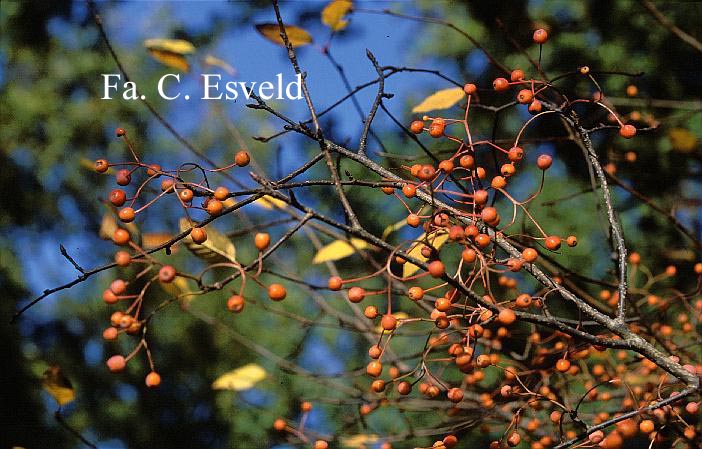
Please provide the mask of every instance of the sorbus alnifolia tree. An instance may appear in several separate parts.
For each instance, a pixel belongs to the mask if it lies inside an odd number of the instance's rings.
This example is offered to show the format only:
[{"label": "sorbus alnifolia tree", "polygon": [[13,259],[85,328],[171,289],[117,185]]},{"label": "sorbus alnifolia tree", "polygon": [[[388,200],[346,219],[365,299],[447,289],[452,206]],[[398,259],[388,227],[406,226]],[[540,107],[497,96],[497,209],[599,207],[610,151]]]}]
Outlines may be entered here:
[{"label": "sorbus alnifolia tree", "polygon": [[[267,425],[294,443],[324,449],[351,438],[377,415],[396,414],[386,436],[356,435],[357,447],[432,437],[433,448],[457,447],[475,428],[487,437],[485,447],[582,447],[619,448],[638,438],[669,447],[699,444],[700,334],[702,265],[693,251],[686,265],[652,269],[656,261],[631,250],[629,223],[621,218],[613,186],[624,188],[630,198],[656,211],[699,250],[699,239],[667,207],[656,204],[617,177],[617,162],[636,163],[637,156],[614,156],[617,147],[627,148],[653,130],[618,97],[622,92],[602,90],[603,78],[636,75],[575,66],[565,73],[550,73],[544,54],[557,54],[558,28],[519,31],[531,45],[511,39],[522,55],[520,67],[509,67],[469,37],[492,67],[490,78],[455,80],[437,70],[415,70],[435,75],[450,86],[430,96],[400,120],[385,106],[393,99],[389,87],[395,73],[414,71],[380,64],[370,49],[366,55],[378,78],[353,90],[327,110],[319,109],[297,57],[298,38],[290,35],[275,1],[275,40],[281,39],[300,84],[309,117],[288,117],[288,112],[250,91],[248,107],[271,116],[282,128],[276,135],[257,139],[263,143],[295,133],[313,148],[315,153],[284,175],[268,169],[244,144],[220,166],[186,161],[163,166],[146,160],[129,140],[127,127],[114,131],[126,148],[124,160],[96,160],[94,170],[110,178],[105,202],[120,221],[104,233],[119,247],[112,262],[46,294],[66,288],[108,269],[118,267],[101,296],[112,313],[101,337],[112,344],[136,339],[132,352],[108,356],[106,366],[114,374],[125,370],[130,359],[143,355],[148,363],[145,386],[156,389],[170,374],[158,368],[148,341],[155,317],[175,303],[219,330],[222,321],[191,309],[192,297],[223,294],[218,306],[233,323],[255,310],[271,314],[259,331],[289,338],[283,320],[291,320],[304,330],[327,326],[358,336],[365,361],[347,375],[319,376],[256,341],[241,344],[290,374],[313,380],[336,394],[323,405],[343,409],[344,423],[339,435],[325,435],[304,426],[317,404],[304,400],[289,418],[271,419]],[[379,90],[367,113],[359,106],[363,126],[357,144],[330,131],[323,115],[370,85]],[[180,226],[157,244],[150,243],[147,217],[159,217],[156,204],[177,213]],[[413,145],[393,153],[374,132],[381,110]],[[574,208],[554,218],[559,206],[586,194],[597,203],[592,212]],[[182,262],[163,262],[176,251],[189,251],[202,265],[198,271]],[[603,255],[596,268],[584,267],[576,260],[588,253]],[[580,235],[584,222],[600,224],[605,236]],[[272,219],[250,224],[245,212],[257,207]],[[568,152],[543,149],[552,140],[569,142]],[[157,285],[169,298],[156,303],[151,295]],[[225,232],[221,223],[234,216],[242,219]],[[303,263],[291,262],[291,249],[306,255]],[[412,18],[457,30],[447,21]],[[634,98],[640,90],[631,84],[623,93]],[[321,53],[330,56],[331,39]],[[326,207],[310,198],[326,198]]]}]

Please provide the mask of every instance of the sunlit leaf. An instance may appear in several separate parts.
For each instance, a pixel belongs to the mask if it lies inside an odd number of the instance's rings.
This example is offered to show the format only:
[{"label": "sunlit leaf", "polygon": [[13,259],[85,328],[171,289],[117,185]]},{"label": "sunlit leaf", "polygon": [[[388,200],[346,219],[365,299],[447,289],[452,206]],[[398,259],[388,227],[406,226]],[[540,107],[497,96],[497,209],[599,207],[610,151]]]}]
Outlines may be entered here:
[{"label": "sunlit leaf", "polygon": [[[201,244],[194,243],[189,236],[182,240],[186,247],[198,257],[210,263],[227,262],[236,263],[236,249],[231,240],[214,228],[209,227],[205,229],[207,234],[207,240]],[[192,227],[186,218],[182,218],[179,223],[181,232],[188,230]]]},{"label": "sunlit leaf", "polygon": [[[154,248],[171,240],[174,236],[168,233],[143,233],[141,239],[143,249],[150,249]],[[176,245],[172,247],[172,251],[175,252],[178,246]]]},{"label": "sunlit leaf", "polygon": [[321,19],[324,24],[328,26],[334,31],[339,31],[343,29],[348,25],[348,21],[343,19],[352,8],[354,4],[349,0],[332,0],[323,10],[321,14]]},{"label": "sunlit leaf", "polygon": [[340,440],[341,445],[344,447],[348,447],[357,448],[367,444],[372,444],[377,443],[379,439],[378,435],[372,434],[360,434],[356,435],[352,435],[343,437]]},{"label": "sunlit leaf", "polygon": [[205,65],[213,66],[218,67],[222,69],[227,73],[232,76],[236,75],[236,70],[229,64],[223,60],[209,54],[205,56],[203,61]]},{"label": "sunlit leaf", "polygon": [[168,51],[153,49],[149,49],[149,53],[157,60],[163,64],[170,67],[187,73],[190,69],[189,63],[183,55],[176,53]]},{"label": "sunlit leaf", "polygon": [[266,371],[259,365],[251,363],[226,373],[217,378],[212,384],[212,388],[216,390],[228,390],[241,391],[253,388],[255,384],[266,378]]},{"label": "sunlit leaf", "polygon": [[103,215],[100,226],[99,231],[99,237],[105,240],[109,240],[112,239],[114,233],[118,226],[116,219],[113,214],[108,212]]},{"label": "sunlit leaf", "polygon": [[317,264],[329,261],[335,261],[349,256],[360,250],[368,248],[370,245],[363,240],[356,238],[351,238],[349,242],[342,240],[337,240],[323,247],[318,251],[313,259],[312,263]]},{"label": "sunlit leaf", "polygon": [[283,208],[287,206],[287,203],[279,199],[266,195],[254,201],[254,203],[266,209]]},{"label": "sunlit leaf", "polygon": [[[448,233],[441,231],[435,231],[428,235],[427,240],[432,246],[438,250],[448,239]],[[422,248],[426,246],[426,245],[420,242],[425,240],[425,234],[421,234],[423,235],[417,239],[420,243],[415,244],[409,252],[408,255],[425,263],[428,259],[421,254]],[[412,275],[419,270],[419,267],[407,261],[403,266],[403,277],[407,277]]]},{"label": "sunlit leaf", "polygon": [[455,105],[465,97],[465,93],[463,88],[455,87],[457,88],[450,88],[441,90],[436,92],[423,100],[419,105],[415,106],[412,110],[413,113],[421,113],[441,109],[446,109]]},{"label": "sunlit leaf", "polygon": [[75,399],[75,391],[69,379],[64,374],[61,368],[57,365],[52,365],[47,368],[43,374],[42,385],[44,388],[58,403],[61,406],[71,402]]},{"label": "sunlit leaf", "polygon": [[407,220],[403,218],[403,219],[393,224],[389,225],[385,228],[381,237],[382,240],[384,240],[392,233],[398,230],[407,225]]},{"label": "sunlit leaf", "polygon": [[694,151],[697,146],[697,137],[689,130],[682,128],[673,128],[668,131],[668,137],[671,143],[672,149],[675,151],[683,153],[689,153]]},{"label": "sunlit leaf", "polygon": [[188,41],[180,39],[165,39],[156,38],[144,40],[143,45],[149,50],[154,50],[172,53],[182,55],[194,53],[196,49],[193,44]]},{"label": "sunlit leaf", "polygon": [[[307,45],[313,42],[311,35],[305,30],[299,27],[292,25],[286,25],[285,29],[289,42],[293,47],[297,47]],[[278,24],[270,23],[266,23],[262,24],[257,24],[256,27],[257,31],[267,39],[277,44],[284,46],[284,42],[280,34],[280,29]]]}]

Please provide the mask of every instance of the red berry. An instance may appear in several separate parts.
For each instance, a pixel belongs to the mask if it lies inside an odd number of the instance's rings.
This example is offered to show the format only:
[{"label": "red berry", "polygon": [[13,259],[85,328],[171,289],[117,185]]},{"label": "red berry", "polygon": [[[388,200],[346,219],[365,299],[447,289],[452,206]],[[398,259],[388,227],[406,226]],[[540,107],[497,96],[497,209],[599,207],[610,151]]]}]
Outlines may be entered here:
[{"label": "red berry", "polygon": [[411,393],[412,389],[412,385],[407,381],[402,381],[398,383],[397,388],[398,393],[402,395],[407,395]]},{"label": "red berry", "polygon": [[109,327],[104,330],[102,335],[104,340],[111,341],[112,341],[118,338],[118,329],[114,327]]},{"label": "red berry", "polygon": [[122,137],[126,135],[126,131],[123,128],[119,127],[115,129],[115,132],[117,137]]},{"label": "red berry", "polygon": [[534,31],[533,36],[533,41],[538,44],[544,44],[548,39],[548,34],[546,30],[542,29],[538,29]]},{"label": "red berry", "polygon": [[131,183],[131,174],[129,170],[125,169],[122,169],[118,171],[117,172],[115,176],[116,182],[118,185],[125,186]]},{"label": "red berry", "polygon": [[121,189],[115,189],[111,191],[109,196],[109,200],[113,205],[117,207],[121,207],[126,201],[126,193]]},{"label": "red berry", "polygon": [[430,181],[435,176],[436,172],[435,168],[431,165],[427,164],[423,165],[422,165],[418,173],[418,178],[423,181]]},{"label": "red berry", "polygon": [[115,279],[110,285],[110,289],[115,295],[119,295],[123,294],[126,290],[127,289],[127,285],[125,281],[121,279]]},{"label": "red berry", "polygon": [[176,271],[174,267],[170,265],[164,265],[159,271],[159,278],[160,282],[167,283],[172,282],[176,275]]},{"label": "red berry", "polygon": [[535,99],[529,104],[528,111],[533,114],[538,114],[542,109],[542,104],[539,100]]},{"label": "red berry", "polygon": [[476,84],[466,83],[463,88],[465,93],[468,95],[472,95],[472,94],[476,93],[477,89]]},{"label": "red berry", "polygon": [[161,166],[157,164],[150,164],[147,170],[147,176],[152,177],[156,177],[161,176],[157,174],[161,171]]},{"label": "red berry", "polygon": [[516,69],[511,72],[510,76],[511,82],[515,82],[523,80],[525,76],[524,72],[520,69]]}]

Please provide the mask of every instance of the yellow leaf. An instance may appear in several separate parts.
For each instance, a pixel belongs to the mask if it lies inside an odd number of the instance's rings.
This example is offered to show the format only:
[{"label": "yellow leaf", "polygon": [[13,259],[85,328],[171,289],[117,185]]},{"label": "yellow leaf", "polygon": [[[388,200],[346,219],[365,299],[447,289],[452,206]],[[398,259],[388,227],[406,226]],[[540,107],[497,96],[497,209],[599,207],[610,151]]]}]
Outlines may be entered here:
[{"label": "yellow leaf", "polygon": [[45,390],[58,402],[59,406],[62,406],[73,401],[75,398],[75,392],[69,380],[63,373],[61,369],[58,365],[50,365],[43,374],[42,384]]},{"label": "yellow leaf", "polygon": [[323,10],[321,14],[321,19],[324,24],[328,26],[334,31],[339,31],[343,29],[348,25],[348,21],[343,19],[346,14],[352,9],[353,5],[352,1],[348,0],[332,0]]},{"label": "yellow leaf", "polygon": [[109,213],[105,213],[102,218],[99,230],[99,237],[105,240],[109,240],[112,239],[114,233],[118,226],[115,218],[113,214]]},{"label": "yellow leaf", "polygon": [[236,70],[229,64],[223,60],[216,57],[208,54],[204,59],[204,64],[206,65],[218,67],[222,68],[227,73],[232,76],[236,75]]},{"label": "yellow leaf", "polygon": [[266,209],[283,208],[287,207],[287,203],[279,199],[266,195],[254,201],[254,203]]},{"label": "yellow leaf", "polygon": [[[441,231],[433,231],[427,238],[428,242],[435,248],[438,250],[448,239],[448,233]],[[408,254],[413,257],[425,263],[428,259],[421,254],[422,248],[427,246],[420,242],[425,240],[425,234],[421,234],[423,235],[417,239],[420,243],[415,244]],[[409,262],[408,262],[403,265],[403,277],[407,277],[412,275],[419,270],[419,267]]]},{"label": "yellow leaf", "polygon": [[368,444],[373,444],[379,441],[379,437],[374,434],[359,434],[357,435],[347,436],[341,438],[340,442],[343,447],[348,447],[357,448],[363,445]]},{"label": "yellow leaf", "polygon": [[314,265],[328,261],[335,261],[349,256],[360,250],[368,248],[370,245],[363,240],[356,238],[351,238],[349,242],[342,240],[337,240],[321,248],[316,254],[312,262]]},{"label": "yellow leaf", "polygon": [[419,105],[415,106],[412,110],[413,113],[421,113],[441,109],[446,109],[452,107],[465,97],[465,91],[461,88],[458,87],[454,88],[450,88],[441,90],[436,92],[423,100]]},{"label": "yellow leaf", "polygon": [[407,219],[403,219],[393,224],[389,225],[385,228],[381,237],[382,240],[385,240],[391,233],[396,231],[407,225]]},{"label": "yellow leaf", "polygon": [[[156,247],[172,239],[174,236],[168,233],[144,233],[141,240],[143,248],[148,250]],[[177,245],[171,248],[173,252],[177,251]]]},{"label": "yellow leaf", "polygon": [[188,72],[190,68],[189,64],[183,55],[176,53],[168,51],[153,49],[149,49],[149,52],[153,58],[165,65],[176,69],[184,72]]},{"label": "yellow leaf", "polygon": [[180,39],[162,39],[157,38],[153,39],[146,39],[143,44],[148,50],[157,50],[182,55],[194,53],[196,49],[193,44],[188,41]]},{"label": "yellow leaf", "polygon": [[[201,244],[194,243],[189,236],[182,240],[185,246],[198,257],[210,263],[227,262],[236,263],[236,248],[229,238],[214,228],[209,227],[205,229],[207,234],[207,240]],[[191,229],[191,225],[187,218],[181,218],[179,224],[181,232]]]},{"label": "yellow leaf", "polygon": [[228,390],[241,391],[253,388],[255,385],[266,377],[266,371],[259,365],[251,363],[226,373],[217,378],[212,384],[212,388],[216,390]]},{"label": "yellow leaf", "polygon": [[[391,314],[398,320],[403,320],[409,318],[409,315],[403,312],[399,312]],[[381,324],[378,324],[375,328],[375,332],[379,334],[383,332],[384,330]]]},{"label": "yellow leaf", "polygon": [[668,135],[673,150],[682,153],[689,153],[694,151],[697,144],[697,137],[689,130],[682,128],[674,128],[669,130]]},{"label": "yellow leaf", "polygon": [[[288,39],[290,43],[293,47],[303,46],[312,43],[312,38],[307,31],[299,27],[292,25],[287,25],[285,28]],[[255,25],[258,32],[264,37],[272,42],[284,46],[284,42],[280,34],[279,24],[269,23]]]}]

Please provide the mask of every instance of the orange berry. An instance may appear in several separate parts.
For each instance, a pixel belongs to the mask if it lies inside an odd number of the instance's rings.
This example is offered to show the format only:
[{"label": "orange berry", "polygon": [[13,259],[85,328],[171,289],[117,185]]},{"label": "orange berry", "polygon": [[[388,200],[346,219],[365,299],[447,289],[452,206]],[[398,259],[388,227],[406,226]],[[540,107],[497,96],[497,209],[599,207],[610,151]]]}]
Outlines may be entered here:
[{"label": "orange berry", "polygon": [[387,314],[382,317],[381,322],[381,326],[384,330],[389,331],[390,331],[394,330],[397,326],[397,321],[396,317],[390,314]]},{"label": "orange berry", "polygon": [[313,446],[314,449],[328,449],[329,446],[327,442],[323,440],[316,440]]},{"label": "orange berry", "polygon": [[516,97],[517,101],[521,104],[526,104],[530,103],[533,99],[533,92],[529,89],[524,89],[520,90]]},{"label": "orange berry", "polygon": [[567,237],[566,242],[569,247],[574,247],[576,246],[578,242],[576,236],[572,235],[571,235]]},{"label": "orange berry", "polygon": [[123,222],[128,223],[133,221],[135,217],[135,213],[134,209],[130,207],[128,207],[121,209],[118,213],[119,218]]},{"label": "orange berry", "polygon": [[561,241],[560,237],[556,236],[548,236],[545,240],[545,244],[546,248],[552,251],[555,251],[559,249],[561,245]]},{"label": "orange berry", "polygon": [[367,365],[366,372],[369,376],[374,377],[379,377],[382,372],[382,365],[379,361],[373,360]]},{"label": "orange berry", "polygon": [[150,164],[147,170],[147,176],[152,177],[157,177],[158,174],[161,170],[161,166],[157,164]]},{"label": "orange berry", "polygon": [[493,82],[493,86],[494,90],[499,92],[508,90],[509,88],[509,83],[507,79],[500,77],[496,78]]},{"label": "orange berry", "polygon": [[525,248],[522,252],[522,257],[525,261],[529,262],[533,262],[537,259],[538,255],[538,253],[535,249],[531,248]]},{"label": "orange berry", "polygon": [[286,422],[283,419],[279,418],[274,421],[273,428],[277,431],[282,432],[287,426]]},{"label": "orange berry", "polygon": [[403,194],[408,198],[412,198],[416,196],[416,187],[412,184],[404,184],[402,190]]},{"label": "orange berry", "polygon": [[538,29],[534,31],[533,36],[533,41],[538,44],[544,44],[548,39],[548,34],[546,30],[544,29]]},{"label": "orange berry", "polygon": [[285,288],[282,284],[273,283],[268,288],[268,295],[271,300],[276,301],[281,301],[285,298],[287,293]]},{"label": "orange berry", "polygon": [[524,152],[522,148],[517,146],[511,148],[508,152],[508,159],[512,162],[517,162],[522,160],[523,158]]},{"label": "orange berry", "polygon": [[126,366],[126,360],[123,356],[119,355],[115,355],[111,357],[106,361],[108,368],[111,372],[120,372],[124,370]]},{"label": "orange berry", "polygon": [[515,312],[507,308],[505,308],[500,310],[497,318],[500,323],[506,326],[510,325],[516,321],[516,316]]},{"label": "orange berry", "polygon": [[514,82],[523,80],[525,76],[524,72],[520,69],[516,69],[511,72],[510,77],[511,81]]},{"label": "orange berry", "polygon": [[117,339],[118,335],[118,329],[114,327],[109,327],[104,330],[102,335],[104,340],[112,341],[113,340]]},{"label": "orange berry", "polygon": [[471,248],[467,248],[465,249],[464,249],[461,255],[463,261],[467,263],[472,263],[476,260],[477,256],[477,252],[473,249]]},{"label": "orange berry", "polygon": [[454,167],[454,163],[450,160],[445,160],[441,161],[438,167],[439,169],[448,174],[449,174],[453,171]]},{"label": "orange berry", "polygon": [[146,386],[150,388],[156,388],[160,385],[161,381],[161,378],[159,374],[154,371],[152,371],[146,376],[145,381]]},{"label": "orange berry", "polygon": [[342,288],[343,282],[341,278],[337,276],[333,276],[329,278],[328,284],[328,288],[333,291],[338,291]]},{"label": "orange berry", "polygon": [[262,251],[269,247],[270,241],[270,235],[267,233],[257,233],[255,236],[254,240],[256,248],[260,251]]},{"label": "orange berry", "polygon": [[419,226],[420,222],[420,218],[418,215],[414,214],[409,214],[407,217],[406,221],[408,225],[412,227],[416,227]]},{"label": "orange berry", "polygon": [[444,135],[445,127],[445,120],[437,118],[430,124],[429,129],[429,135],[435,138],[438,138]]},{"label": "orange berry", "polygon": [[225,187],[221,186],[216,188],[213,194],[214,198],[220,201],[222,201],[226,200],[229,194],[229,190]]},{"label": "orange berry", "polygon": [[505,187],[507,183],[504,177],[498,175],[493,178],[491,182],[491,186],[495,189],[501,189]]},{"label": "orange berry", "polygon": [[469,155],[463,155],[459,160],[459,165],[464,168],[471,169],[475,168],[475,161],[473,156]]},{"label": "orange berry", "polygon": [[415,120],[417,121],[413,121],[410,125],[410,131],[415,134],[421,134],[423,131],[424,126],[424,122],[423,121]]},{"label": "orange berry", "polygon": [[445,272],[445,268],[444,264],[440,261],[439,260],[435,260],[435,261],[430,262],[427,267],[429,272],[431,276],[435,278],[439,278],[443,276]]},{"label": "orange berry", "polygon": [[224,206],[220,200],[214,198],[210,198],[207,202],[206,206],[206,210],[210,215],[215,216],[221,214],[222,211]]},{"label": "orange berry", "polygon": [[375,306],[370,305],[372,306],[367,306],[364,310],[364,316],[365,316],[370,319],[375,319],[378,315],[378,308]]},{"label": "orange berry", "polygon": [[99,159],[95,161],[95,165],[94,165],[96,172],[100,173],[104,173],[108,171],[109,167],[109,164],[107,160],[103,159]]},{"label": "orange berry", "polygon": [[468,83],[466,84],[465,84],[463,88],[464,92],[468,95],[471,95],[477,92],[477,88],[475,84]]},{"label": "orange berry", "polygon": [[555,366],[557,371],[564,373],[568,371],[570,369],[571,365],[570,361],[566,359],[559,359],[556,364]]},{"label": "orange berry", "polygon": [[121,189],[115,189],[111,191],[109,196],[109,200],[113,205],[117,207],[121,207],[126,201],[126,193]]},{"label": "orange berry", "polygon": [[422,299],[424,295],[424,290],[420,287],[414,286],[416,287],[411,287],[408,291],[408,296],[411,300],[416,301],[418,301]]},{"label": "orange berry", "polygon": [[411,393],[412,389],[412,385],[407,381],[402,381],[398,383],[397,388],[398,393],[402,395],[407,395]]},{"label": "orange berry", "polygon": [[348,298],[351,302],[356,303],[357,303],[361,302],[364,298],[366,294],[366,290],[361,287],[356,286],[351,288],[348,291]]},{"label": "orange berry", "polygon": [[481,248],[485,248],[490,245],[491,239],[489,235],[480,233],[482,234],[478,234],[475,238],[475,243]]},{"label": "orange berry", "polygon": [[200,244],[204,243],[207,239],[207,235],[205,230],[202,228],[193,228],[190,233],[190,236],[193,241],[194,242]]},{"label": "orange berry", "polygon": [[452,388],[447,391],[447,396],[450,401],[454,403],[458,403],[462,401],[464,396],[463,390],[459,388]]},{"label": "orange berry", "polygon": [[637,128],[632,125],[628,124],[621,126],[619,133],[622,137],[629,139],[635,136],[637,132]]},{"label": "orange berry", "polygon": [[640,422],[639,427],[640,431],[643,433],[648,434],[654,431],[655,427],[655,425],[653,421],[647,419]]},{"label": "orange berry", "polygon": [[178,193],[179,198],[185,203],[189,203],[193,198],[194,194],[192,190],[187,188],[180,190]]},{"label": "orange berry", "polygon": [[128,231],[124,229],[120,228],[119,228],[114,231],[113,238],[114,243],[121,246],[127,245],[129,242],[131,237]]},{"label": "orange berry", "polygon": [[545,171],[546,170],[551,167],[553,160],[551,156],[547,154],[541,154],[537,159],[537,163],[536,163],[538,168]]},{"label": "orange berry", "polygon": [[250,158],[249,154],[245,151],[240,151],[236,153],[235,158],[235,162],[237,166],[242,167],[247,166],[250,162]]},{"label": "orange berry", "polygon": [[532,114],[536,114],[540,113],[543,107],[543,105],[539,100],[535,99],[529,104],[528,109],[528,111]]},{"label": "orange berry", "polygon": [[433,179],[436,173],[436,172],[435,168],[431,165],[427,164],[420,166],[417,177],[421,180],[424,181],[429,181]]},{"label": "orange berry", "polygon": [[245,301],[243,297],[239,295],[233,295],[227,299],[227,309],[232,312],[236,313],[240,313],[243,309],[245,305]]}]

